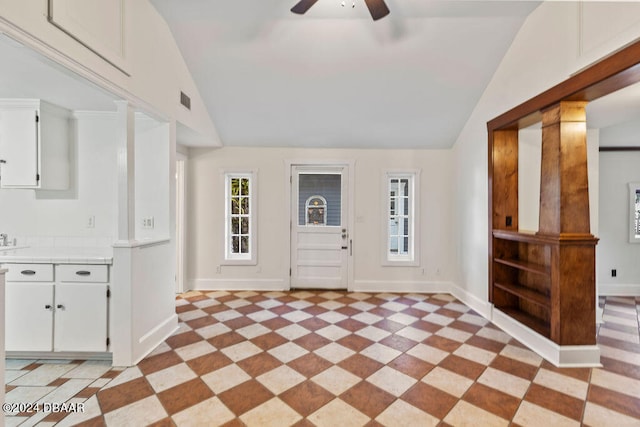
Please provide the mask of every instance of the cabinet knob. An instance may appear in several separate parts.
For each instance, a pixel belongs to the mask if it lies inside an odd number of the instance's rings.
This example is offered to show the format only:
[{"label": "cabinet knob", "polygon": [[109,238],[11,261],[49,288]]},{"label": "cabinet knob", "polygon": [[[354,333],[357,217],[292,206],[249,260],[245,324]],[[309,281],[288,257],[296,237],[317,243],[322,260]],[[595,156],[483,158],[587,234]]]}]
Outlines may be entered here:
[{"label": "cabinet knob", "polygon": [[77,270],[75,274],[81,276],[88,276],[92,273],[90,271],[82,270],[78,271]]},{"label": "cabinet knob", "polygon": [[59,304],[56,306],[57,308],[58,309],[64,310],[65,309],[64,305],[60,304]]},{"label": "cabinet knob", "polygon": [[47,310],[51,310],[52,308],[52,306],[48,304],[46,306],[45,304],[45,309]]},{"label": "cabinet knob", "polygon": [[34,275],[37,273],[33,270],[25,270],[21,271],[22,276],[23,275],[27,275],[32,276],[30,275]]}]

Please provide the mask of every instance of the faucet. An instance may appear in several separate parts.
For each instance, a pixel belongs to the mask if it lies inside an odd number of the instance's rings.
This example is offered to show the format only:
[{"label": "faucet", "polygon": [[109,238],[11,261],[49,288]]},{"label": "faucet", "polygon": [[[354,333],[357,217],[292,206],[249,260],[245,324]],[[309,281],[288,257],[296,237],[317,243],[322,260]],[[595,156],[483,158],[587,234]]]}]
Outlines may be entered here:
[{"label": "faucet", "polygon": [[6,233],[1,233],[0,236],[0,246],[8,246],[9,244],[8,237]]}]

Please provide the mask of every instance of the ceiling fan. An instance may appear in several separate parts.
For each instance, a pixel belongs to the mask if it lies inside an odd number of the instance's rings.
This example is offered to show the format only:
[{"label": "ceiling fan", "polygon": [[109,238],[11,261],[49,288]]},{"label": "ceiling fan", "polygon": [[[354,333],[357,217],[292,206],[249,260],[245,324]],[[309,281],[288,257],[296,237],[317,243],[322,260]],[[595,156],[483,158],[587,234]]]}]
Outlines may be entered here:
[{"label": "ceiling fan", "polygon": [[[384,0],[364,0],[374,21],[382,18],[389,14],[390,12]],[[301,0],[291,8],[291,12],[299,14],[303,14],[317,2],[317,0]]]}]

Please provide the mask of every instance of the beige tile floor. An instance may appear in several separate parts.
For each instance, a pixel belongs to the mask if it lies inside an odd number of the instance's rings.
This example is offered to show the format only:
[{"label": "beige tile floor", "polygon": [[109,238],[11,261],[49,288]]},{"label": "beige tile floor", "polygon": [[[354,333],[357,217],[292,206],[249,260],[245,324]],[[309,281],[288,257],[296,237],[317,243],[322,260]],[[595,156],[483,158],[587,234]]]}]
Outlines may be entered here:
[{"label": "beige tile floor", "polygon": [[112,370],[106,362],[8,360],[6,371],[6,402],[62,402],[84,404],[84,413],[14,412],[5,417],[6,426],[76,426],[209,426],[213,425],[284,426],[294,425],[339,426],[519,425],[526,426],[636,426],[640,425],[640,297],[602,297],[605,323],[599,327],[598,341],[602,351],[602,369],[557,369],[449,295],[379,294],[336,292],[191,292],[177,297],[176,308],[181,321],[179,330],[136,367]]}]

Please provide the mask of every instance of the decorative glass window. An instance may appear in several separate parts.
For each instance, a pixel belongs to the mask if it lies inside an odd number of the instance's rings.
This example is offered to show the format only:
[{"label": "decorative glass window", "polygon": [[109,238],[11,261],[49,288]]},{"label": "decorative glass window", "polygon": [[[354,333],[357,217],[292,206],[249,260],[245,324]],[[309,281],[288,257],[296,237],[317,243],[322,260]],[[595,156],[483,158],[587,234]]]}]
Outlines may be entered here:
[{"label": "decorative glass window", "polygon": [[250,262],[254,261],[255,251],[255,213],[253,183],[253,173],[225,173],[225,189],[226,193],[225,202],[225,260],[229,261],[246,261]]},{"label": "decorative glass window", "polygon": [[385,196],[386,201],[385,232],[386,239],[385,260],[387,265],[392,265],[398,262],[402,265],[409,263],[418,264],[416,241],[416,201],[417,197],[416,184],[416,179],[418,172],[407,172],[405,173],[387,173],[385,185],[386,189]]},{"label": "decorative glass window", "polygon": [[326,225],[327,221],[327,202],[325,198],[321,196],[316,195],[308,198],[305,204],[306,210],[306,225],[318,225],[322,226]]},{"label": "decorative glass window", "polygon": [[[300,173],[298,180],[298,225],[303,226],[323,225],[328,226],[341,226],[341,192],[342,187],[341,174],[337,173]],[[310,220],[309,216],[308,205],[310,201],[313,206],[313,198],[321,198],[322,201],[318,200],[318,207],[324,200],[324,208],[322,208],[324,219],[316,219]],[[321,207],[313,212],[314,215],[319,215]],[[314,224],[317,220],[318,224]]]}]

